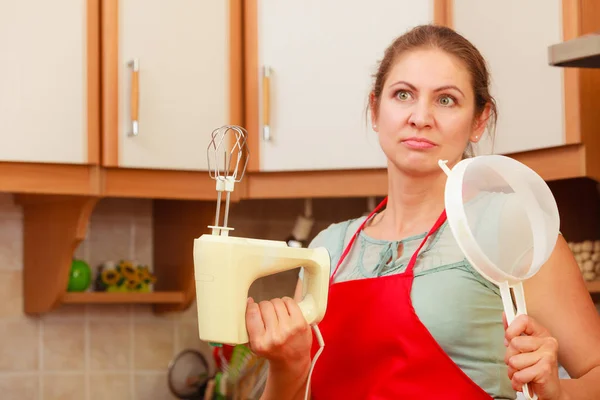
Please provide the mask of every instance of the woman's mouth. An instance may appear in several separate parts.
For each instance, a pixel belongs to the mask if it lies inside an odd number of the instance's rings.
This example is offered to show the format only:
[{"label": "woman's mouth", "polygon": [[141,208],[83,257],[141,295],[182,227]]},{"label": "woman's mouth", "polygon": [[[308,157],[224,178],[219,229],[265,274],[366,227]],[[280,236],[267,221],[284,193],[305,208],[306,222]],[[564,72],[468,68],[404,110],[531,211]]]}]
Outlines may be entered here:
[{"label": "woman's mouth", "polygon": [[428,149],[437,146],[436,144],[428,140],[423,138],[412,137],[406,139],[401,142],[402,143],[408,147],[414,149]]}]

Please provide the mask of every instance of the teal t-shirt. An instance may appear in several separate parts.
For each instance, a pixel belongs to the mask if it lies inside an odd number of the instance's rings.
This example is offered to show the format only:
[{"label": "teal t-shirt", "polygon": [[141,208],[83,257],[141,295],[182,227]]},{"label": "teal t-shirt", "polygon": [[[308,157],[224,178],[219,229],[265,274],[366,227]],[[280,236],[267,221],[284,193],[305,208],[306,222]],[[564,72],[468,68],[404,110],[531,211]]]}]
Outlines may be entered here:
[{"label": "teal t-shirt", "polygon": [[[516,399],[516,394],[509,379],[505,362],[504,331],[502,319],[503,306],[498,288],[480,275],[465,258],[446,221],[430,238],[420,251],[414,270],[415,276],[411,296],[416,314],[452,360],[478,385],[495,399]],[[395,241],[377,240],[361,232],[349,254],[339,268],[334,282],[393,274],[404,272],[412,255],[425,237],[425,233]],[[366,216],[330,225],[316,236],[309,247],[326,247],[330,253],[332,273],[345,247]]]}]

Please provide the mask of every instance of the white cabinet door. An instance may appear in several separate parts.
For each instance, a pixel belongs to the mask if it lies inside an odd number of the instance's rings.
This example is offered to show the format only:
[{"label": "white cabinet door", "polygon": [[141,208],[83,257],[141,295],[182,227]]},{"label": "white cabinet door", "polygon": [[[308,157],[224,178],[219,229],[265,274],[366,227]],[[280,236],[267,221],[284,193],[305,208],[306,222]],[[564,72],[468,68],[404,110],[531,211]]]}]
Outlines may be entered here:
[{"label": "white cabinet door", "polygon": [[0,2],[0,161],[71,163],[86,163],[88,158],[87,141],[87,71],[86,0],[57,0],[51,1],[20,0]]},{"label": "white cabinet door", "polygon": [[[489,64],[492,82],[492,94],[496,99],[498,105],[499,117],[493,151],[500,154],[505,154],[563,145],[565,141],[562,68],[548,66],[547,55],[548,46],[562,41],[561,0],[512,0],[492,1],[470,0],[454,0],[454,28],[472,42],[481,52]],[[486,152],[491,151],[488,145],[480,150]]]},{"label": "white cabinet door", "polygon": [[[119,167],[128,167],[191,170],[202,170],[207,168],[207,147],[213,130],[229,122],[229,70],[230,66],[229,39],[229,0],[178,0],[174,1],[154,0],[119,0],[119,62],[119,116],[118,127]],[[132,126],[132,98],[139,103],[138,123],[139,131],[137,136],[131,136]],[[127,64],[135,59],[139,63],[138,80],[138,96],[132,89],[133,69]]]},{"label": "white cabinet door", "polygon": [[[258,70],[260,87],[257,100],[260,105],[260,171],[324,170],[385,167],[386,161],[378,142],[378,138],[365,114],[372,77],[385,49],[395,38],[416,25],[433,21],[433,0],[348,0],[341,3],[336,1],[309,0],[292,2],[277,0],[258,0]],[[270,139],[263,138],[263,100],[268,93]],[[263,67],[269,67],[268,92],[263,86]]]}]

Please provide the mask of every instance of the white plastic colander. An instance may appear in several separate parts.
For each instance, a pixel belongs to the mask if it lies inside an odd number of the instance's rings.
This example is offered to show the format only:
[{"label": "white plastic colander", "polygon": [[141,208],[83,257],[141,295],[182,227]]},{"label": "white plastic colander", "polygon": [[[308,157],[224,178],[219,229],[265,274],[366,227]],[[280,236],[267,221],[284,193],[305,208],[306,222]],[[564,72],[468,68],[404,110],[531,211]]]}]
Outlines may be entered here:
[{"label": "white plastic colander", "polygon": [[[527,313],[526,304],[522,282],[536,274],[551,255],[559,234],[560,219],[557,205],[553,195],[545,181],[530,168],[512,158],[499,155],[486,155],[461,160],[450,170],[443,160],[438,163],[447,175],[445,190],[445,205],[448,223],[457,243],[470,263],[483,277],[499,286],[508,324],[512,323],[516,316]],[[526,384],[522,390],[526,398],[536,400],[538,395],[530,394]]]}]

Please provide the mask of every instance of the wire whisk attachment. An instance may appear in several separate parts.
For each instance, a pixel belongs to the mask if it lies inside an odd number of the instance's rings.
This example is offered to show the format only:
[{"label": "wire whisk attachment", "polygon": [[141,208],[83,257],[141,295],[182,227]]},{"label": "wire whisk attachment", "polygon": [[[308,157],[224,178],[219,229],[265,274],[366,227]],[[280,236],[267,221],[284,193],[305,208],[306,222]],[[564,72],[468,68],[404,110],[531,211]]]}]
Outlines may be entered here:
[{"label": "wire whisk attachment", "polygon": [[[226,125],[212,131],[211,140],[207,149],[208,168],[210,177],[216,181],[217,199],[215,225],[211,226],[213,235],[218,235],[227,236],[229,231],[233,229],[227,226],[231,193],[234,189],[235,183],[241,181],[245,173],[249,158],[249,152],[247,144],[247,132],[244,128],[234,125]],[[219,226],[222,192],[226,192],[226,197],[223,226]]]}]

